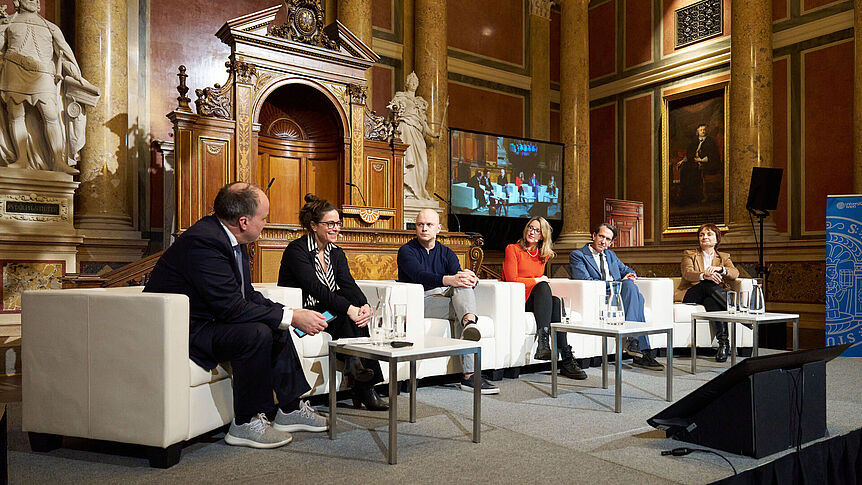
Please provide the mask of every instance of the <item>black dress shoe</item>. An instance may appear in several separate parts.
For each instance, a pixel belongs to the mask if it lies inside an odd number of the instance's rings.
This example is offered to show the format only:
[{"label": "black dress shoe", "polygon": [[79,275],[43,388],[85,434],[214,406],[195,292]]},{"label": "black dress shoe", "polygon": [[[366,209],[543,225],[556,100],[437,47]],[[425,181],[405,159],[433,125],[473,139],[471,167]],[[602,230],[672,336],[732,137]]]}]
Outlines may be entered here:
[{"label": "black dress shoe", "polygon": [[626,343],[625,352],[629,354],[632,358],[636,359],[640,359],[644,357],[644,353],[639,347],[639,343],[637,339],[633,338],[628,338]]},{"label": "black dress shoe", "polygon": [[385,411],[389,409],[388,403],[381,398],[376,392],[373,387],[361,387],[359,388],[354,388],[353,391],[354,396],[353,401],[355,407],[360,407],[360,404],[365,406],[365,408],[371,411]]},{"label": "black dress shoe", "polygon": [[725,339],[718,339],[718,348],[715,357],[715,361],[721,363],[726,362],[730,351],[730,347],[729,340]]}]

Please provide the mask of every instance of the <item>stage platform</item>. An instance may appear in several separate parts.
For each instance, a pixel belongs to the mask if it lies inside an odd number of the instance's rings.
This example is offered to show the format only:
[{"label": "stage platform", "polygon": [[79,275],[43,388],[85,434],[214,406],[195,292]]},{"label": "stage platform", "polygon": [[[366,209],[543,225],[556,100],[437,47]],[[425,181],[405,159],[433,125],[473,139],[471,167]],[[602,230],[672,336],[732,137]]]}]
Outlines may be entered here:
[{"label": "stage platform", "polygon": [[[408,423],[408,399],[400,399],[398,465],[386,464],[387,414],[353,410],[349,400],[340,401],[338,440],[330,441],[325,433],[295,433],[293,443],[277,450],[256,450],[227,446],[221,433],[214,433],[186,444],[179,464],[167,470],[149,469],[143,448],[66,438],[64,448],[47,453],[31,453],[26,435],[21,430],[21,403],[9,404],[9,483],[300,483],[537,483],[625,483],[630,484],[709,483],[731,477],[731,467],[717,455],[697,453],[683,457],[661,456],[661,451],[691,445],[663,437],[665,433],[649,426],[645,420],[669,405],[665,398],[665,373],[624,366],[622,414],[614,413],[614,385],[602,390],[600,368],[589,368],[587,381],[560,379],[559,398],[550,398],[550,374],[543,370],[496,382],[502,389],[500,395],[483,396],[481,444],[471,443],[472,394],[459,389],[454,383],[433,382],[419,389],[417,423]],[[862,427],[862,359],[839,358],[827,364],[827,438],[846,435]],[[698,359],[698,374],[690,375],[690,360],[686,357],[674,358],[674,398],[681,398],[729,367],[705,357]],[[784,457],[789,451],[758,459],[721,452],[740,473]]]}]

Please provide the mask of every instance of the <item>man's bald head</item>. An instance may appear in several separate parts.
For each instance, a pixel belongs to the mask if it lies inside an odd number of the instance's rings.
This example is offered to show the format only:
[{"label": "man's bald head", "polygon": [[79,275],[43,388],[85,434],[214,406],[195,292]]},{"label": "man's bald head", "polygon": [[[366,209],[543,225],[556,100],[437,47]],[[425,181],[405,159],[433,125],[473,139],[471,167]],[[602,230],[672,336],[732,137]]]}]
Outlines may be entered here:
[{"label": "man's bald head", "polygon": [[433,247],[438,233],[442,230],[439,218],[439,214],[435,211],[431,209],[423,209],[417,214],[416,221],[416,236],[422,246],[428,249]]}]

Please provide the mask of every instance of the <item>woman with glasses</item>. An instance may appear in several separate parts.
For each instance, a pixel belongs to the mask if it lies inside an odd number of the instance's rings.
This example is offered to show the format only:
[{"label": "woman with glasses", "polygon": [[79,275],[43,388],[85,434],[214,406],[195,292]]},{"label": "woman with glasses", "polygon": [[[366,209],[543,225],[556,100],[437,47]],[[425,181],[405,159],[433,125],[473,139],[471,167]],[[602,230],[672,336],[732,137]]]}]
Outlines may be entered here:
[{"label": "woman with glasses", "polygon": [[[552,359],[549,343],[550,323],[561,321],[561,302],[559,298],[552,295],[545,269],[546,263],[555,256],[551,240],[552,230],[549,223],[543,217],[533,217],[528,222],[519,241],[506,247],[503,265],[503,281],[525,283],[525,310],[534,314],[537,327],[538,346],[534,359],[539,360],[548,360]],[[566,332],[557,332],[556,337],[561,359],[560,374],[568,378],[581,380],[587,378],[586,373],[575,363],[571,348],[567,343]]]},{"label": "woman with glasses", "polygon": [[[305,199],[306,203],[300,211],[300,223],[308,231],[306,235],[290,243],[283,253],[279,272],[278,285],[302,288],[303,308],[329,312],[336,317],[329,321],[326,330],[334,339],[369,336],[368,324],[373,313],[364,295],[352,277],[344,251],[335,244],[342,226],[339,212],[333,204],[312,194],[306,194]],[[384,380],[377,360],[349,357],[344,360],[344,371],[353,388],[355,404],[362,403],[367,409],[377,411],[388,410],[388,405],[376,393],[373,386]]]}]

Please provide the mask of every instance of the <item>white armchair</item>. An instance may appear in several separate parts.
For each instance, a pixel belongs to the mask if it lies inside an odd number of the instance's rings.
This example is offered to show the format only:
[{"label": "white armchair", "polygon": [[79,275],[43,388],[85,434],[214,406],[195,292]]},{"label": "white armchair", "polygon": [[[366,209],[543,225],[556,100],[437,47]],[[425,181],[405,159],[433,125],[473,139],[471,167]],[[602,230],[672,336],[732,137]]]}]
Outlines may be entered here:
[{"label": "white armchair", "polygon": [[151,466],[165,468],[179,462],[183,441],[227,424],[233,419],[232,387],[228,372],[220,366],[212,371],[204,370],[189,359],[189,303],[186,295],[143,293],[141,287],[25,291],[22,298],[23,430],[30,432],[31,446],[36,451],[48,451],[61,445],[62,435],[144,445],[148,447]]},{"label": "white armchair", "polygon": [[[674,337],[674,347],[691,347],[691,314],[707,310],[701,305],[678,303],[673,303]],[[704,320],[697,320],[697,347],[711,347],[714,339],[708,322]],[[753,343],[753,331],[746,326],[738,325],[736,331],[736,347],[751,347]],[[750,278],[740,278],[728,282],[729,288],[738,292],[751,291],[754,280]],[[674,287],[678,286],[681,278],[671,278]]]},{"label": "white armchair", "polygon": [[468,186],[464,181],[463,183],[452,184],[451,189],[451,202],[452,206],[465,208],[471,210],[478,208],[478,202],[475,196],[475,192],[473,188]]}]

